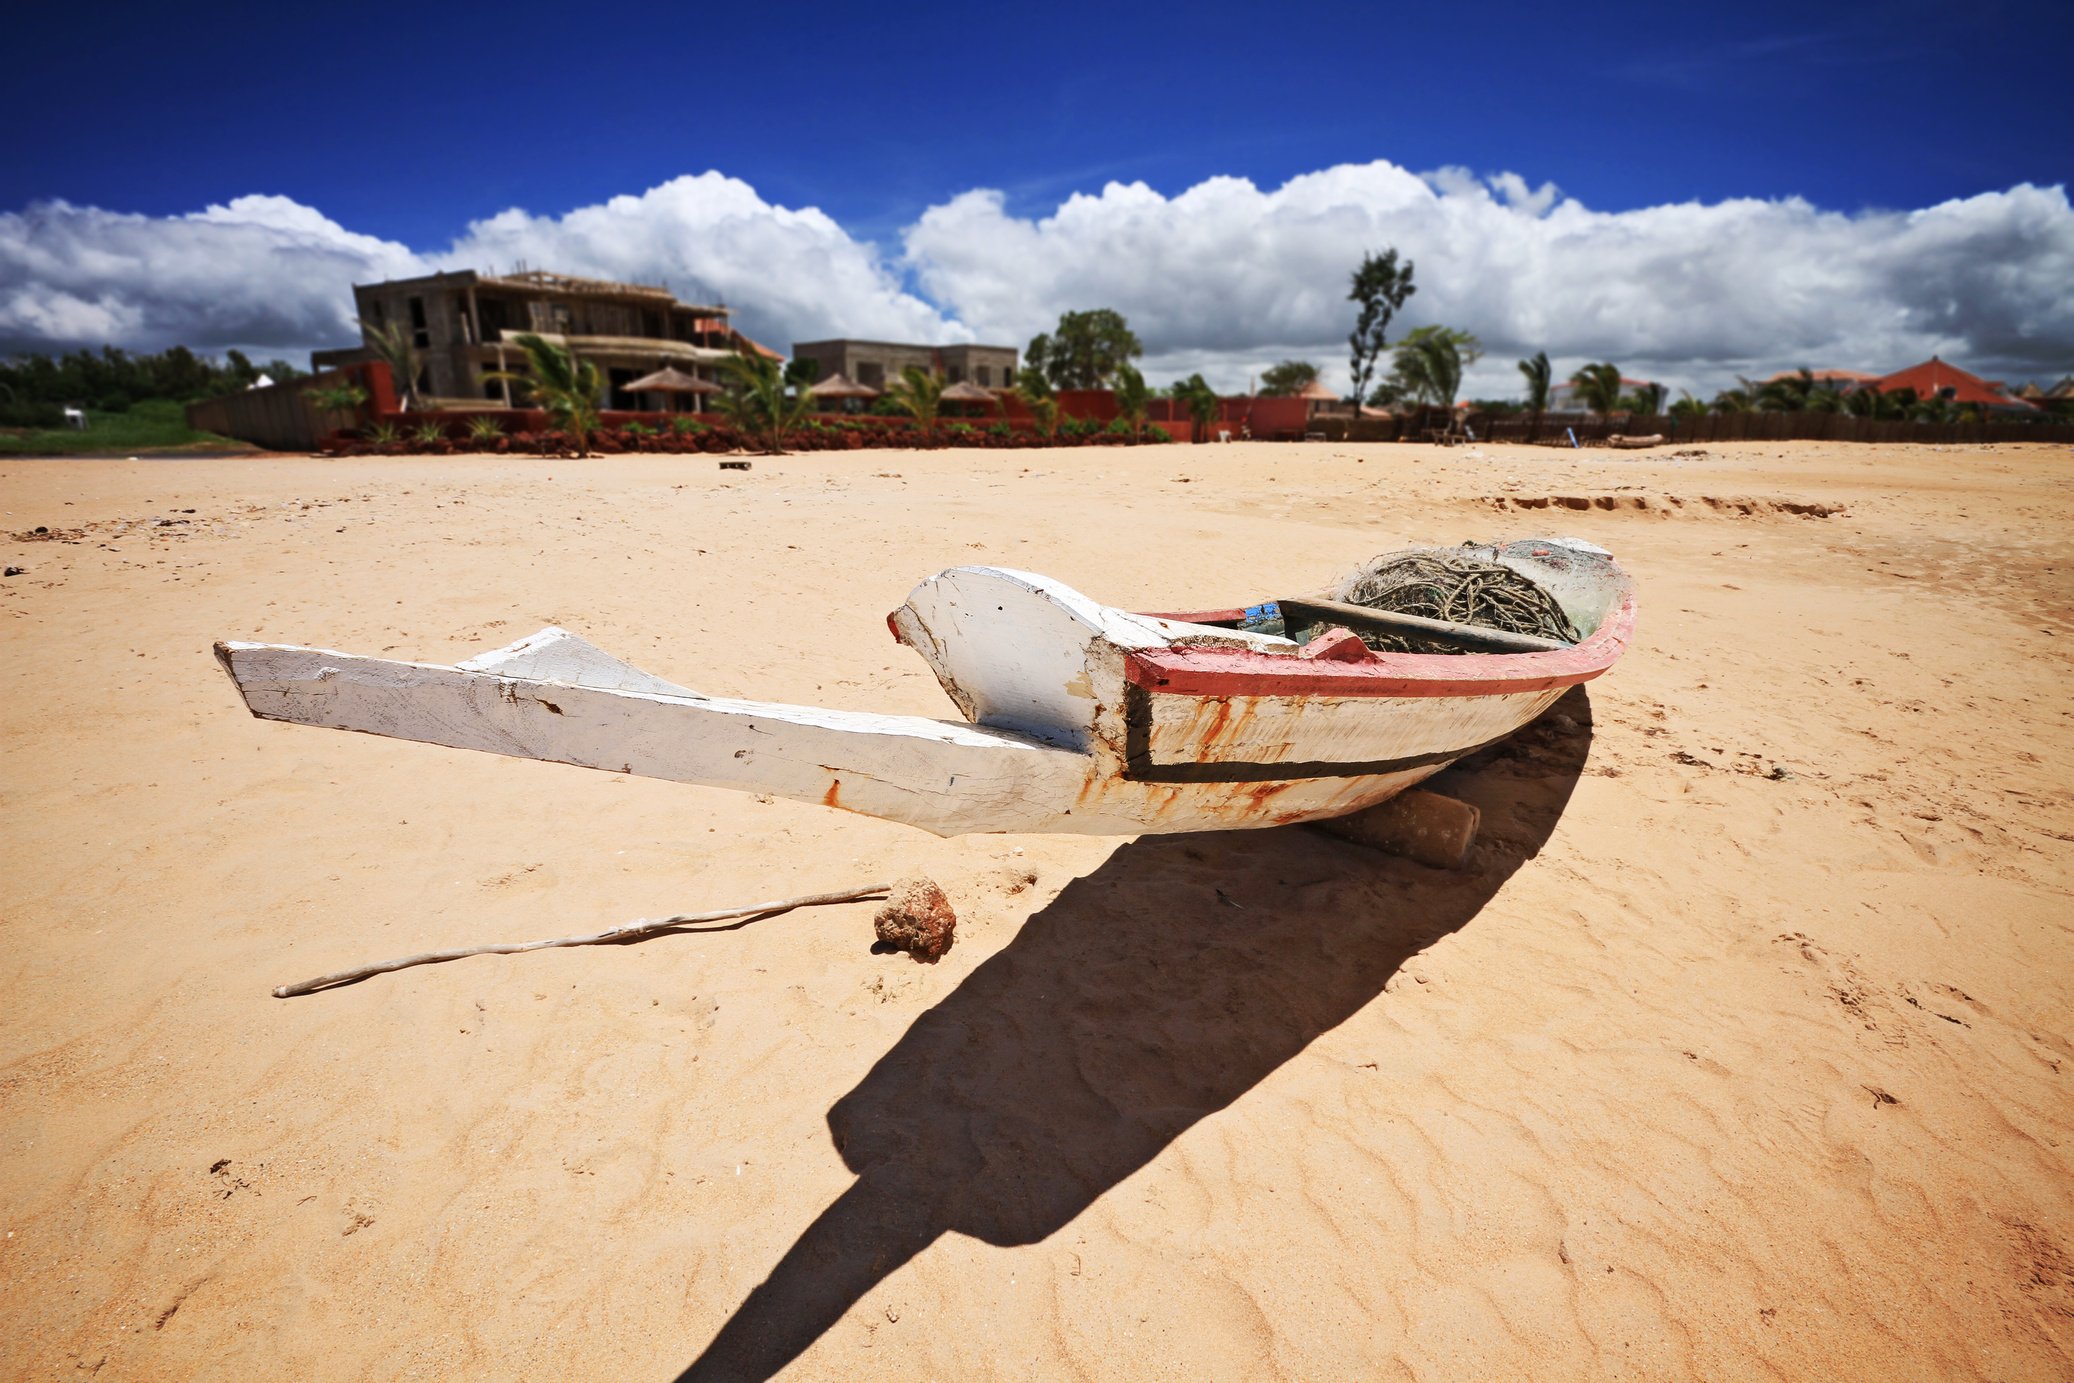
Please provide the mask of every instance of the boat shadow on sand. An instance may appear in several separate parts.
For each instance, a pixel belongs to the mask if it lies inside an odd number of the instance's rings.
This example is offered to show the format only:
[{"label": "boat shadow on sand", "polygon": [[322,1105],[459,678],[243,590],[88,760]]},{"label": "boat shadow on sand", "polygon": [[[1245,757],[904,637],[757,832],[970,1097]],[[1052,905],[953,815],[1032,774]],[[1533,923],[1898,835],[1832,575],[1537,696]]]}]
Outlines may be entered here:
[{"label": "boat shadow on sand", "polygon": [[767,1380],[806,1350],[865,1294],[947,1231],[1001,1246],[1032,1244],[1051,1236],[1203,1118],[1225,1107],[1376,997],[1408,958],[1471,921],[1518,867],[1537,854],[1561,816],[1592,743],[1590,700],[1578,686],[1532,726],[1448,770],[1429,785],[1478,804],[1485,819],[1472,867],[1443,873],[1301,828],[1138,838],[1059,893],[1013,940],[921,1018],[827,1116],[836,1145],[859,1179],[817,1217],[679,1380]]}]

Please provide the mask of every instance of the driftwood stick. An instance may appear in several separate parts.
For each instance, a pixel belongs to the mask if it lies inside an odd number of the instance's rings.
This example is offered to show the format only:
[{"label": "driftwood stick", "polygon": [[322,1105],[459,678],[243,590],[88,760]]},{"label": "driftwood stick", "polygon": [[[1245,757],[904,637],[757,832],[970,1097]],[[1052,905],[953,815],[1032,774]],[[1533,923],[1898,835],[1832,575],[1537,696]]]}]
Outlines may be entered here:
[{"label": "driftwood stick", "polygon": [[515,954],[542,949],[616,943],[637,939],[683,925],[772,915],[803,907],[850,902],[888,893],[892,884],[883,882],[839,891],[808,895],[701,913],[675,915],[659,920],[642,919],[596,934],[519,943],[494,944],[423,953],[340,971],[296,984],[280,986],[270,991],[277,998],[301,996],[395,970],[488,954]]}]

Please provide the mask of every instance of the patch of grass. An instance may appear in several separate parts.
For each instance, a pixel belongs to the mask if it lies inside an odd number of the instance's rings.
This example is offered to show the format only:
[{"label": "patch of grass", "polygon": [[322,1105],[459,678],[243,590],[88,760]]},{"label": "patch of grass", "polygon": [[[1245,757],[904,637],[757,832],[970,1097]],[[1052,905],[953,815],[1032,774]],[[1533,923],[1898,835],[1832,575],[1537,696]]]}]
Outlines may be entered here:
[{"label": "patch of grass", "polygon": [[118,414],[88,409],[86,429],[0,430],[0,455],[24,456],[99,453],[137,454],[146,451],[192,448],[251,450],[246,444],[188,427],[182,404],[168,400],[145,400]]}]

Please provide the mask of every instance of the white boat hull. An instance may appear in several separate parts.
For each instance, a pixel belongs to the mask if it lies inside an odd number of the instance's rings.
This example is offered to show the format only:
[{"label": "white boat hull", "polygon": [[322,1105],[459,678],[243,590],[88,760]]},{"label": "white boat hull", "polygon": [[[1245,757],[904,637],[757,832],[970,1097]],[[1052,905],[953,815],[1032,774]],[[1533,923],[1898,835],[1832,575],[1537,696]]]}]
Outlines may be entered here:
[{"label": "white boat hull", "polygon": [[[238,642],[218,644],[218,653],[256,717],[777,796],[899,821],[942,835],[1000,832],[1153,833],[1265,826],[1339,816],[1378,803],[1530,721],[1589,671],[1536,674],[1521,658],[1382,656],[1361,667],[1307,659],[1289,640],[1113,611],[1044,578],[989,568],[959,568],[923,583],[891,620],[897,635],[923,653],[971,724],[709,697],[623,664],[567,631],[553,628],[454,667],[364,657],[315,648]],[[1470,664],[1505,663],[1515,675],[1462,680]]]}]

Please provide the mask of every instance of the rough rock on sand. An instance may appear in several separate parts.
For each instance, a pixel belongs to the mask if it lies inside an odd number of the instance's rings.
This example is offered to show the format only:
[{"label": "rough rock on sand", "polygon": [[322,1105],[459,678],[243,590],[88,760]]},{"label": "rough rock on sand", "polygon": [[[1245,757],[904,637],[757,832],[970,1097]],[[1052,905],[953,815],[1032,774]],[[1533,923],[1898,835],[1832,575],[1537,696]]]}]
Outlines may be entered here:
[{"label": "rough rock on sand", "polygon": [[905,877],[894,884],[888,900],[877,912],[873,922],[879,942],[910,953],[917,961],[933,963],[951,949],[956,923],[955,913],[939,885],[924,876]]}]

